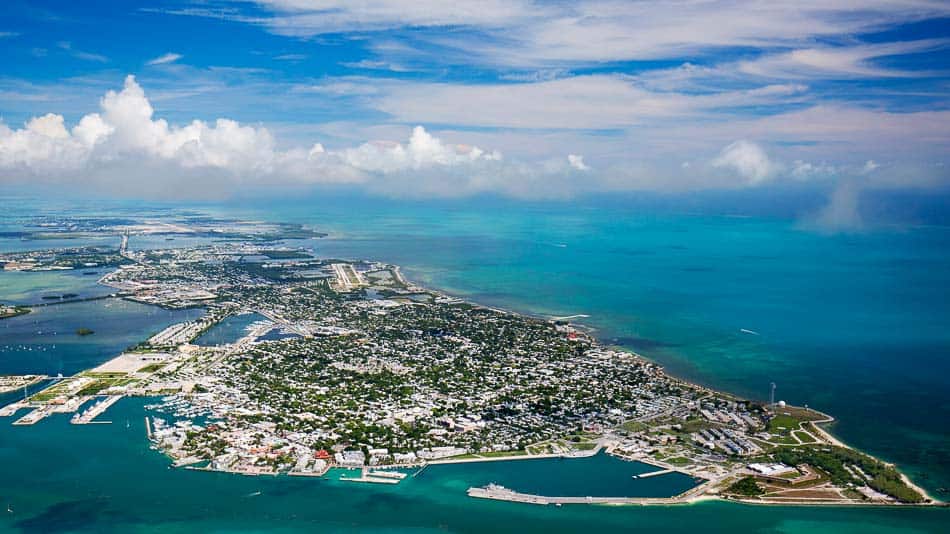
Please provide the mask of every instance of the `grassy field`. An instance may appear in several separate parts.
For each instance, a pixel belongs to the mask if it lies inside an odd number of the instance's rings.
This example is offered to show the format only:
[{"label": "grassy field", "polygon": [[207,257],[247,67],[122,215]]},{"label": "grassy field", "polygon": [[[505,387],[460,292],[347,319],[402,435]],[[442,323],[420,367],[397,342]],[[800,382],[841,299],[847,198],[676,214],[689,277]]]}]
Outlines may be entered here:
[{"label": "grassy field", "polygon": [[629,432],[637,432],[642,431],[647,429],[649,427],[645,423],[634,421],[629,421],[622,425],[623,429]]},{"label": "grassy field", "polygon": [[800,442],[805,443],[812,443],[816,442],[816,439],[808,433],[801,431],[794,431],[793,434]]},{"label": "grassy field", "polygon": [[681,457],[672,457],[674,458],[669,458],[663,461],[669,464],[676,466],[687,465],[691,463],[687,458]]},{"label": "grassy field", "polygon": [[778,414],[769,421],[768,428],[769,432],[787,435],[791,433],[791,431],[799,429],[800,423],[798,419],[789,415],[782,414]]},{"label": "grassy field", "polygon": [[152,373],[160,369],[165,366],[165,363],[152,363],[141,368],[136,372],[143,373]]}]

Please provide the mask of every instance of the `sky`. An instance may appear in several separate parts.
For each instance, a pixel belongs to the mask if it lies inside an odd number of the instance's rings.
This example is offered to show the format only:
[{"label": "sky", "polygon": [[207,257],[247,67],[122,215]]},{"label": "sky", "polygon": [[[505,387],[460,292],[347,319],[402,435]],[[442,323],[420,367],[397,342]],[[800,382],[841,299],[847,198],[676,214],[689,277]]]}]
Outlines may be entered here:
[{"label": "sky", "polygon": [[947,159],[950,133],[950,2],[925,0],[741,1],[718,0],[604,1],[481,0],[477,1],[303,0],[134,2],[5,0],[0,29],[0,184],[87,188],[109,194],[167,198],[216,197],[251,189],[299,191],[342,187],[390,197],[437,198],[493,194],[519,199],[563,199],[590,193],[777,189],[817,183],[830,191],[826,221],[848,223],[861,191],[945,191],[950,185]]}]

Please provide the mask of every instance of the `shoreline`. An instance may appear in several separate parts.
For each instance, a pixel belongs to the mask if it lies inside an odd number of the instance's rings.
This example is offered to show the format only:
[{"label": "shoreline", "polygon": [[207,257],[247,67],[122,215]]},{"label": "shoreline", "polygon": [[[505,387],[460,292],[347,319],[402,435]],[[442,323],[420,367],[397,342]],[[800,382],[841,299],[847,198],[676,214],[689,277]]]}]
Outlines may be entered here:
[{"label": "shoreline", "polygon": [[[698,382],[669,372],[664,364],[629,348],[610,343],[596,335],[597,328],[578,322],[568,321],[571,325],[576,325],[583,329],[599,344],[605,347],[620,350],[659,366],[663,373],[676,380],[704,390],[728,395],[737,399],[745,399],[740,395],[730,391]],[[401,273],[402,265],[389,264],[400,273],[400,278],[405,284],[460,300],[470,305],[503,313],[518,315],[548,322],[576,317],[589,318],[591,314],[581,313],[564,316],[556,316],[531,312],[525,312],[483,304],[470,300],[466,297],[457,296],[444,290],[417,283],[405,278]],[[821,436],[832,444],[844,448],[858,451],[877,461],[896,468],[897,464],[883,459],[875,455],[849,445],[837,437],[822,425],[834,424],[838,420],[832,415],[810,407],[806,409],[824,417],[824,419],[809,422]],[[922,495],[929,503],[894,503],[894,505],[911,506],[950,506],[950,504],[934,497],[926,490],[912,481],[906,474],[898,469],[901,478],[905,484]],[[543,457],[528,455],[519,455],[508,457],[499,457],[499,459],[512,460]],[[495,458],[478,458],[445,463],[457,463],[495,460]],[[715,499],[744,502],[740,499],[730,499],[717,496],[709,496]],[[803,505],[816,504],[804,502],[795,504]],[[865,503],[869,505],[887,505],[889,504]],[[350,258],[345,258],[349,261],[361,261]],[[760,501],[752,501],[757,504],[765,504]],[[773,504],[787,504],[780,501]],[[841,506],[849,506],[847,502]],[[855,506],[863,506],[860,502]]]},{"label": "shoreline", "polygon": [[[387,264],[394,269],[397,279],[404,284],[408,290],[416,289],[436,295],[453,298],[477,308],[492,310],[497,313],[519,316],[549,323],[560,319],[552,316],[508,309],[477,303],[466,297],[455,297],[451,293],[407,280],[400,271],[401,265]],[[603,447],[599,446],[594,450],[575,455],[559,454],[520,454],[509,456],[485,457],[474,457],[454,460],[447,458],[425,462],[424,465],[452,464],[555,458],[583,457],[596,455]],[[856,506],[871,505],[882,506],[903,504],[901,503],[868,503],[854,502],[850,503],[765,501],[736,498],[726,498],[716,495],[703,494],[694,497],[725,500],[754,504],[804,505],[830,504],[851,505]],[[620,349],[636,357],[657,365],[662,373],[674,380],[702,390],[714,392],[741,399],[738,395],[711,387],[668,373],[663,365],[631,349],[620,347]],[[829,431],[819,426],[836,421],[832,416],[816,410],[810,410],[826,418],[812,422],[816,432],[832,444],[857,451],[836,438]],[[942,505],[941,501],[935,499],[924,490],[912,482],[904,473],[900,473],[902,480],[912,489],[931,502],[918,504],[913,506]],[[605,348],[613,346],[593,333],[597,329],[587,327],[590,333],[586,334],[597,344]],[[234,471],[204,468],[209,471],[232,472]],[[576,314],[568,317],[591,317],[585,314]],[[113,297],[126,298],[126,295],[111,295],[103,298]],[[872,455],[867,455],[883,463],[887,463]],[[111,288],[100,279],[97,283]],[[578,328],[586,328],[582,323],[577,323]],[[647,460],[641,463],[655,465]],[[704,487],[708,482],[695,487]],[[670,502],[667,504],[681,504],[678,502]],[[669,467],[664,464],[659,467]]]}]

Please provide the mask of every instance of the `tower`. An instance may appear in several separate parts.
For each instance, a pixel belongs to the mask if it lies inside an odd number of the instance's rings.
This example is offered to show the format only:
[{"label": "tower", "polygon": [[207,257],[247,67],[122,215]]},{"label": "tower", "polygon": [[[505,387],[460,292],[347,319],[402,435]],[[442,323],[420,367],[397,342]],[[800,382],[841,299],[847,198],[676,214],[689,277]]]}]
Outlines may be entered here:
[{"label": "tower", "polygon": [[775,394],[776,384],[772,381],[770,384],[770,406],[774,408],[775,400]]}]

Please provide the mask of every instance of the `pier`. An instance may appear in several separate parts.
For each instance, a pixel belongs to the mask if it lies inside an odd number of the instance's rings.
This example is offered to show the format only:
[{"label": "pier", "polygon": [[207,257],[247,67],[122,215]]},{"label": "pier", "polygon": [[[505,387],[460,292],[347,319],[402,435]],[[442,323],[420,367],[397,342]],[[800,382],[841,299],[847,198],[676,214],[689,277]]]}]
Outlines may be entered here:
[{"label": "pier", "polygon": [[404,473],[396,471],[387,471],[376,470],[368,472],[368,476],[375,477],[390,478],[388,479],[402,480],[408,476]]},{"label": "pier", "polygon": [[384,471],[378,470],[370,471],[364,467],[361,471],[361,477],[341,477],[338,479],[342,481],[371,483],[386,484],[397,484],[407,476],[406,474],[393,471]]},{"label": "pier", "polygon": [[29,403],[25,401],[19,401],[7,405],[0,409],[0,417],[10,417],[14,415],[18,410],[29,407]]},{"label": "pier", "polygon": [[701,498],[704,490],[708,487],[707,482],[673,497],[605,497],[583,496],[545,496],[521,493],[495,484],[490,484],[484,487],[472,487],[467,490],[467,494],[471,497],[541,505],[556,504],[603,504],[626,505],[658,505],[681,504],[691,502]]},{"label": "pier", "polygon": [[663,475],[670,473],[677,472],[673,469],[664,469],[662,470],[654,471],[641,474],[637,475],[633,475],[633,479],[641,479],[653,477]]},{"label": "pier", "polygon": [[71,420],[71,424],[89,424],[95,422],[93,420],[104,412],[123,397],[122,395],[111,395],[93,405],[83,413],[75,415]]},{"label": "pier", "polygon": [[13,423],[13,425],[33,425],[51,414],[53,410],[48,406],[42,406],[28,413]]}]

